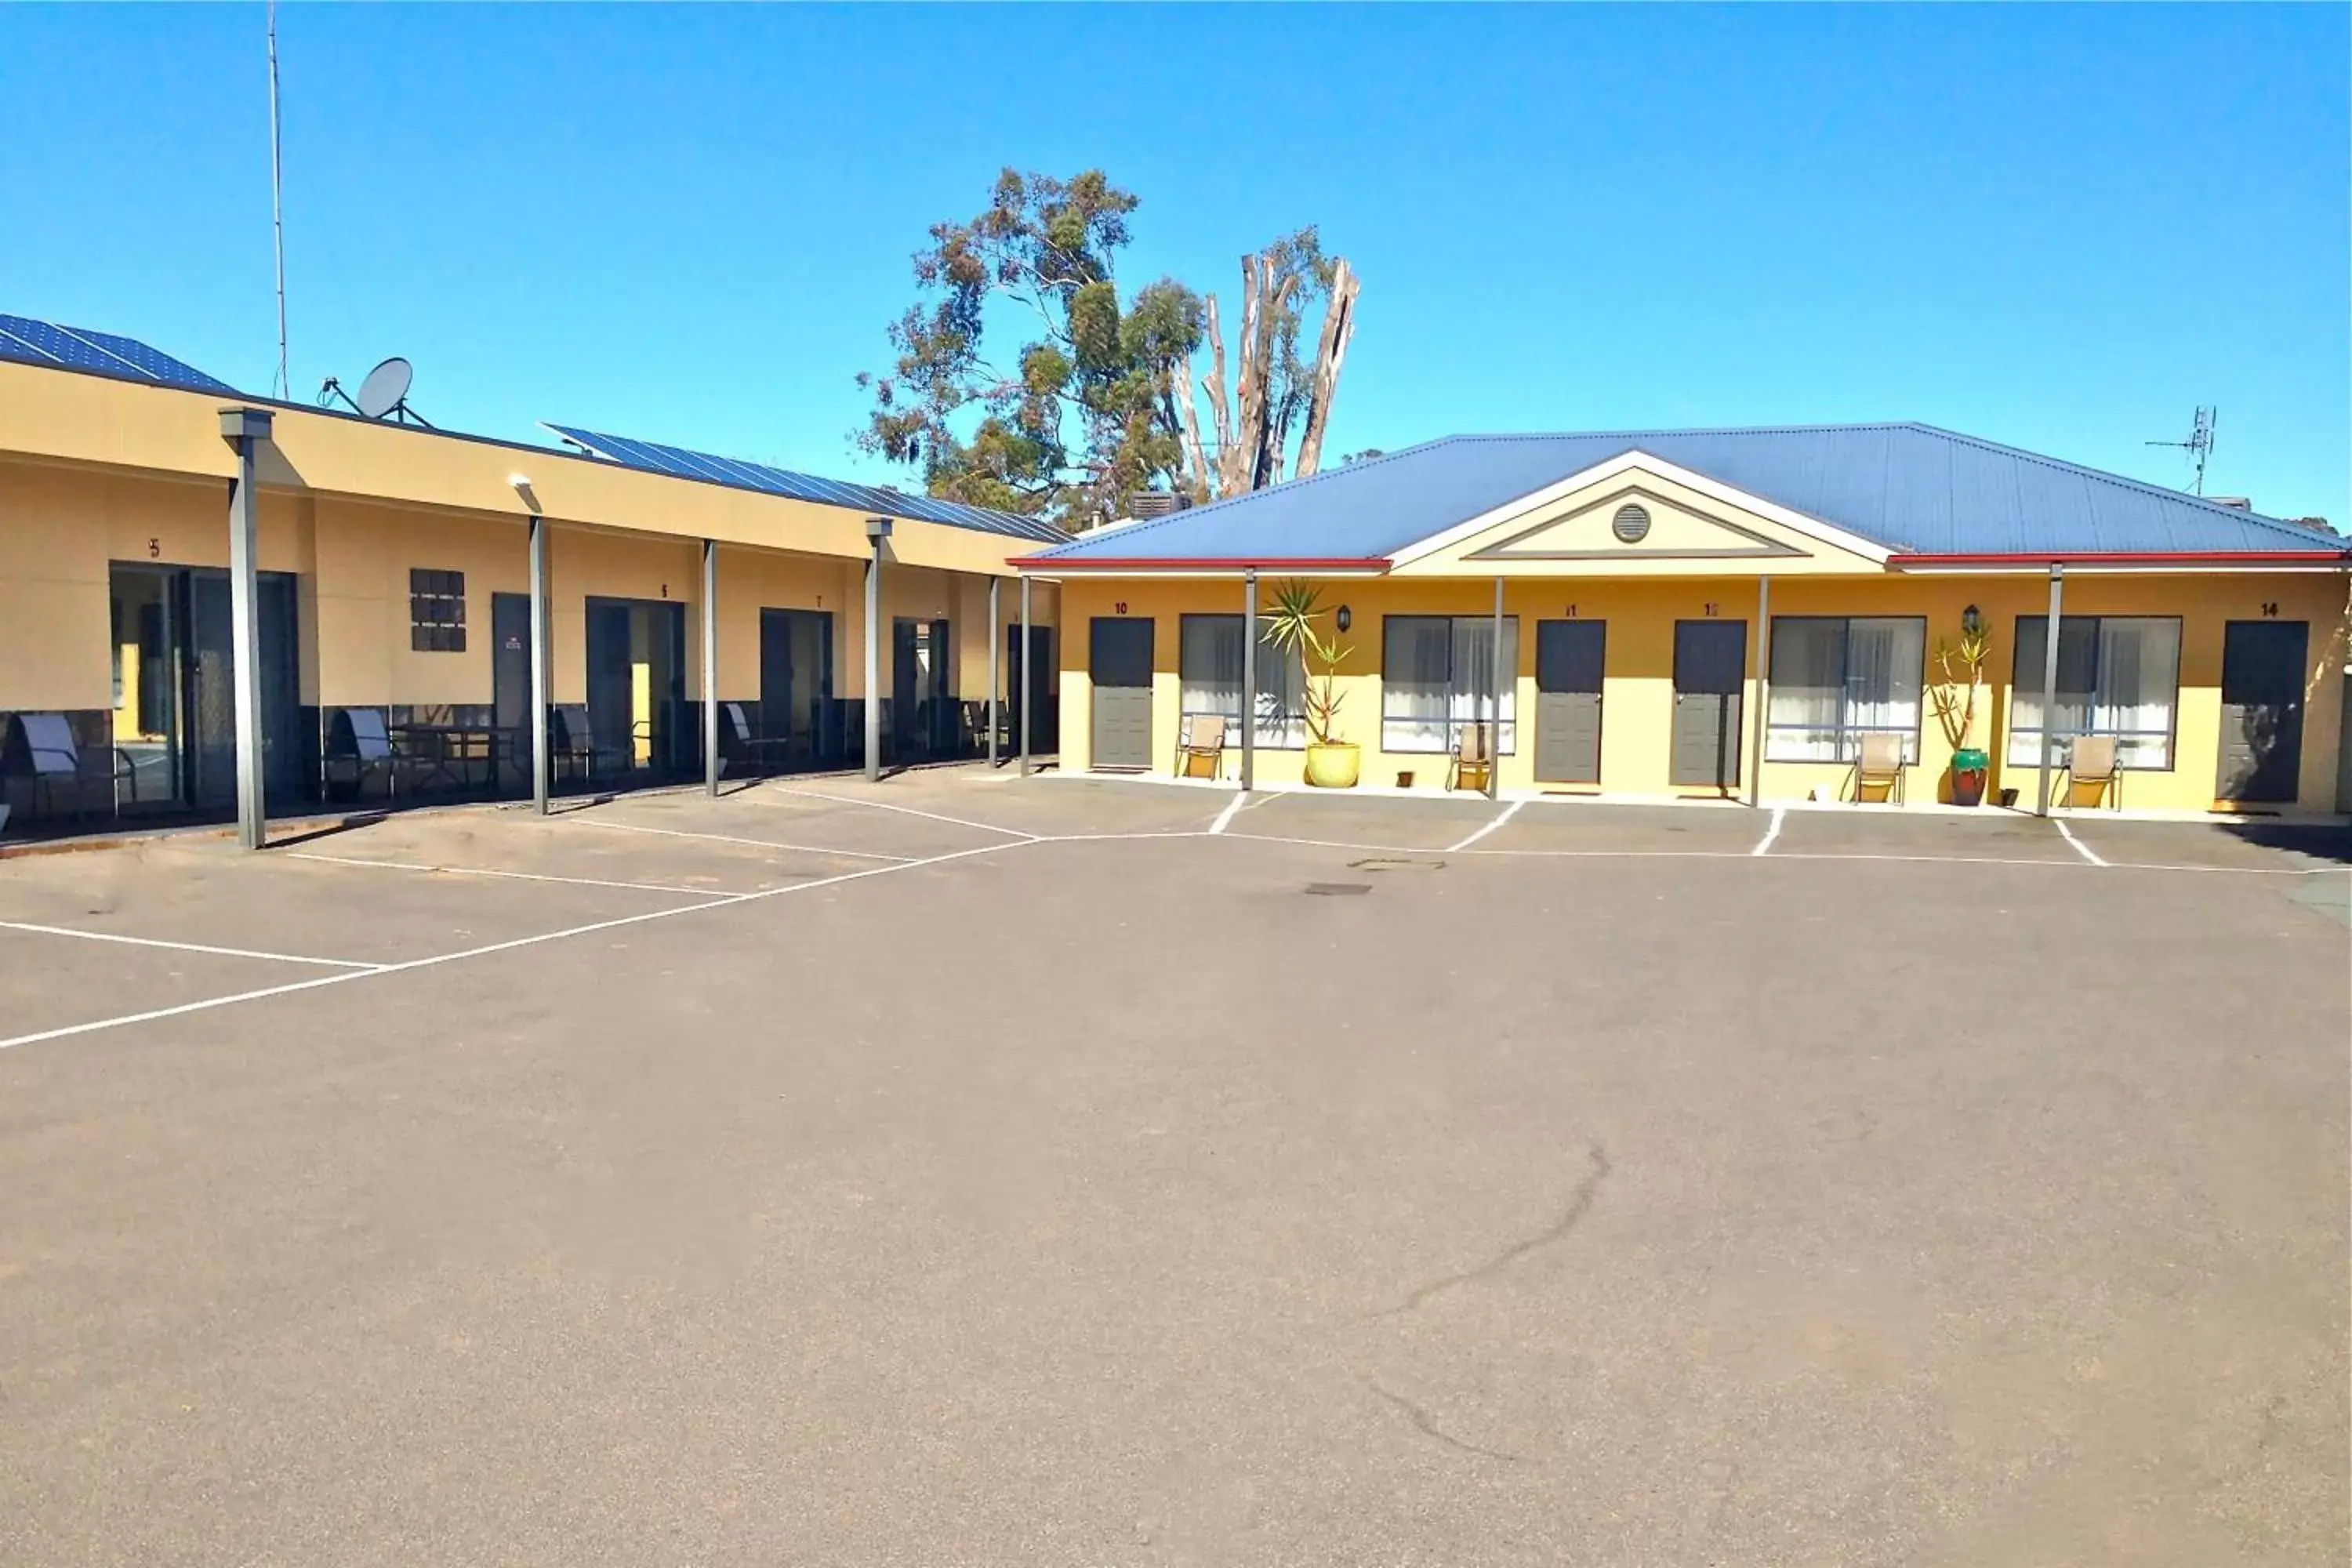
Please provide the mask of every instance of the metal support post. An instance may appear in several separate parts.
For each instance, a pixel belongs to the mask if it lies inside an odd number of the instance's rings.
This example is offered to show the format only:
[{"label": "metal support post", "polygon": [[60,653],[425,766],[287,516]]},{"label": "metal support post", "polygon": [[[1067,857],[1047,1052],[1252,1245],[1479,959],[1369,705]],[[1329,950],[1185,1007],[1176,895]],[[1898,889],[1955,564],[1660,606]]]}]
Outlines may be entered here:
[{"label": "metal support post", "polygon": [[988,680],[989,692],[986,711],[987,735],[987,761],[992,771],[998,765],[1000,717],[1001,596],[1002,579],[992,576],[989,581]]},{"label": "metal support post", "polygon": [[1755,639],[1756,677],[1755,681],[1756,695],[1750,738],[1747,800],[1751,808],[1759,805],[1760,783],[1769,694],[1769,576],[1759,575],[1758,623]]},{"label": "metal support post", "polygon": [[1244,645],[1240,720],[1242,764],[1241,769],[1241,788],[1245,795],[1254,787],[1255,725],[1255,718],[1257,697],[1258,617],[1257,614],[1258,579],[1255,568],[1244,571]]},{"label": "metal support post", "polygon": [[702,541],[701,673],[704,763],[708,793],[714,798],[719,794],[719,720],[717,690],[718,672],[718,559],[716,541]]},{"label": "metal support post", "polygon": [[864,648],[864,775],[868,783],[877,782],[880,775],[880,647],[878,625],[881,606],[881,580],[885,546],[890,531],[890,519],[877,517],[867,519],[866,531],[872,551],[866,566]]},{"label": "metal support post", "polygon": [[1491,801],[1499,799],[1500,759],[1502,752],[1500,702],[1506,679],[1504,636],[1504,579],[1498,576],[1496,580],[1493,618],[1493,644],[1490,678],[1490,753],[1488,759],[1486,795]]},{"label": "metal support post", "polygon": [[1019,777],[1029,776],[1032,748],[1032,708],[1031,694],[1034,689],[1034,648],[1031,633],[1033,581],[1024,575],[1021,583],[1019,612],[1021,631],[1018,644],[1021,653],[1019,672],[1018,716],[1020,734],[1019,755]]},{"label": "metal support post", "polygon": [[529,519],[530,665],[531,756],[534,809],[539,816],[548,815],[551,782],[550,710],[551,706],[548,525],[545,518],[534,512]]},{"label": "metal support post", "polygon": [[2063,565],[2053,562],[2050,569],[2050,582],[2041,702],[2042,735],[2038,771],[2036,816],[2047,817],[2050,807],[2050,781],[2056,734],[2056,712],[2054,692],[2057,677],[2061,637]]},{"label": "metal support post", "polygon": [[220,411],[220,432],[236,453],[237,471],[230,490],[229,552],[233,724],[239,843],[247,850],[259,849],[267,840],[257,599],[257,447],[270,438],[273,416],[268,410],[231,407]]}]

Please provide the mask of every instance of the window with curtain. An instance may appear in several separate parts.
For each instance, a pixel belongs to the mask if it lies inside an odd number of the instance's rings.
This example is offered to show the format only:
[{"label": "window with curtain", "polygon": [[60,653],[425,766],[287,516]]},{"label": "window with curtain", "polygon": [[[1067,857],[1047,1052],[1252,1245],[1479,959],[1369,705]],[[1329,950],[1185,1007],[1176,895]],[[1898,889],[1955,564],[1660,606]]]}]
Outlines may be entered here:
[{"label": "window with curtain", "polygon": [[[1185,615],[1180,620],[1180,681],[1181,714],[1223,716],[1228,721],[1227,745],[1238,748],[1244,656],[1244,617],[1239,615]],[[1304,671],[1298,651],[1278,649],[1263,641],[1263,616],[1256,670],[1258,688],[1255,719],[1256,745],[1269,749],[1298,749],[1304,747]]]},{"label": "window with curtain", "polygon": [[[1383,624],[1381,750],[1393,752],[1450,752],[1464,724],[1486,720],[1494,647],[1494,619],[1490,616],[1388,616]],[[1517,652],[1517,618],[1507,616],[1503,624],[1505,677],[1500,692],[1496,742],[1501,753],[1515,750],[1515,695]]]},{"label": "window with curtain", "polygon": [[1838,617],[1781,616],[1772,622],[1766,759],[1780,762],[1852,762],[1860,758],[1864,734],[1892,733],[1903,736],[1906,762],[1918,762],[1925,650],[1925,620],[1917,617]]},{"label": "window with curtain", "polygon": [[[2082,734],[2114,736],[2120,767],[2160,771],[2170,768],[2177,693],[2180,620],[2177,617],[2063,616],[2059,632],[2057,683],[2047,730],[2062,742]],[[2048,616],[2018,617],[2012,677],[2009,761],[2013,765],[2038,766],[2045,729],[2043,688]]]}]

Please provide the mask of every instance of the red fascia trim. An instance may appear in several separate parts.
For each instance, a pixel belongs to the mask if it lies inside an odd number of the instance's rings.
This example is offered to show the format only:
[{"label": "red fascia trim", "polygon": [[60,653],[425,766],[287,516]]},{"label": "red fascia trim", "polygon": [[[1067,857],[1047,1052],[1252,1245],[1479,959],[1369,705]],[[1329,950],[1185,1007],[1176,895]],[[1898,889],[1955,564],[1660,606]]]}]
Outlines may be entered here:
[{"label": "red fascia trim", "polygon": [[1392,564],[1387,558],[1345,558],[1259,559],[1224,558],[1132,558],[1082,560],[1043,559],[1026,555],[1007,559],[1007,565],[1056,574],[1099,572],[1108,574],[1168,571],[1377,571],[1385,572]]},{"label": "red fascia trim", "polygon": [[1888,564],[1899,570],[1919,567],[2048,565],[2053,564],[2322,564],[2352,558],[2352,551],[2292,551],[2077,552],[2028,552],[1947,554],[1899,553],[1889,556]]}]

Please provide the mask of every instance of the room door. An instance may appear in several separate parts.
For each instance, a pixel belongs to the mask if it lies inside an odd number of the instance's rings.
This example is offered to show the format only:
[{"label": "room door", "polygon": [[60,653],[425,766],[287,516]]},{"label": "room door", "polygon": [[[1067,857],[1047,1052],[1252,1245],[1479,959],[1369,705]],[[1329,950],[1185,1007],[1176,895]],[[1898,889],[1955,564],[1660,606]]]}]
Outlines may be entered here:
[{"label": "room door", "polygon": [[1538,622],[1537,681],[1536,778],[1540,782],[1597,784],[1601,777],[1601,731],[1605,621],[1578,619]]},{"label": "room door", "polygon": [[667,772],[691,771],[698,759],[698,726],[677,722],[684,705],[685,627],[682,603],[590,597],[586,604],[586,696],[592,733],[601,765]]},{"label": "room door", "polygon": [[1152,681],[1154,622],[1146,618],[1095,617],[1090,622],[1090,655],[1092,768],[1112,770],[1149,770],[1152,756]]},{"label": "room door", "polygon": [[832,695],[832,631],[830,612],[762,607],[761,614],[761,733],[765,740],[788,742],[783,752],[791,763],[813,762],[823,752],[818,738],[826,705]]},{"label": "room door", "polygon": [[504,734],[499,752],[499,784],[502,788],[520,790],[529,784],[530,762],[530,611],[528,595],[498,592],[492,595],[491,622],[493,671],[492,721]]},{"label": "room door", "polygon": [[2298,795],[2308,625],[2301,621],[2232,621],[2226,625],[2221,686],[2221,731],[2216,799],[2250,803],[2292,803]]},{"label": "room door", "polygon": [[1747,628],[1744,621],[1705,619],[1676,622],[1674,664],[1674,703],[1670,784],[1679,786],[1735,787],[1740,780],[1740,745]]},{"label": "room door", "polygon": [[[191,568],[187,573],[189,659],[191,797],[198,806],[229,807],[236,802],[235,671],[231,583],[226,571]],[[309,797],[308,750],[302,745],[296,637],[297,595],[292,574],[257,573],[257,615],[259,649],[264,790],[268,804],[299,802]]]}]

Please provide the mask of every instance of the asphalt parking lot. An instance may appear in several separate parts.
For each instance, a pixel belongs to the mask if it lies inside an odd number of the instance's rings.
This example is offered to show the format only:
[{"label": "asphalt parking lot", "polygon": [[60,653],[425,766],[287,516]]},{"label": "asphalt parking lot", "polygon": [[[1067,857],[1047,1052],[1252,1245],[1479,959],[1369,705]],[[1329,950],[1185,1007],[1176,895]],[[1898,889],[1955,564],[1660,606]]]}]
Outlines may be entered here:
[{"label": "asphalt parking lot", "polygon": [[2347,1527],[2347,1046],[2352,1037],[2352,840],[2341,830],[2028,818],[1267,795],[959,772],[627,797],[539,819],[514,809],[406,815],[244,856],[212,837],[0,861],[0,1562],[272,1563],[2274,1563],[2343,1561]]}]

